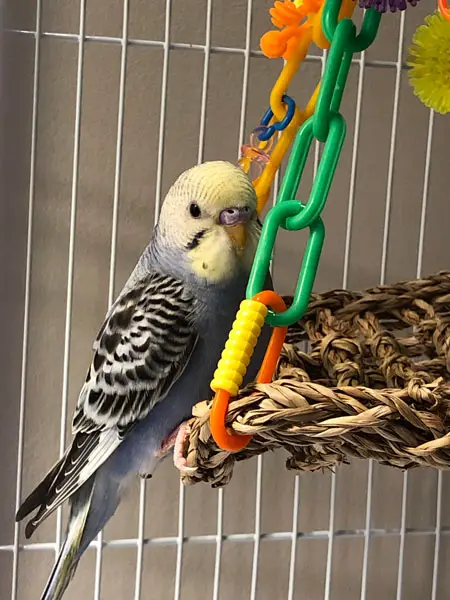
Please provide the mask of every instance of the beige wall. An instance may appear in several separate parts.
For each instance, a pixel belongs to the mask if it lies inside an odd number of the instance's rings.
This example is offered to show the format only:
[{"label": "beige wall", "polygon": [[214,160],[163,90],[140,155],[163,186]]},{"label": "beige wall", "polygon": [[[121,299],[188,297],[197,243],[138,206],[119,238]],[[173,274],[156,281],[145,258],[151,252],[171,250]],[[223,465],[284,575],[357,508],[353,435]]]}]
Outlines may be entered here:
[{"label": "beige wall", "polygon": [[[58,456],[59,449],[76,98],[77,42],[46,36],[40,42],[39,90],[26,383],[26,408],[22,493],[27,493]],[[32,111],[34,36],[9,32],[4,39],[5,71],[2,108],[6,115],[2,145],[0,260],[2,343],[0,347],[1,397],[0,440],[2,487],[0,498],[0,546],[10,546],[14,540],[13,514],[15,501]],[[85,47],[75,245],[72,323],[70,343],[68,423],[90,356],[90,345],[107,308],[121,53],[120,44],[87,41]],[[386,15],[376,44],[366,53],[347,286],[357,289],[380,281],[396,72],[395,66],[373,66],[374,61],[397,61],[400,15]],[[122,160],[118,222],[116,290],[122,285],[148,238],[153,223],[163,58],[163,48],[130,44],[127,56]],[[401,75],[385,281],[416,277],[429,113],[413,96],[404,68]],[[176,174],[197,161],[204,55],[201,51],[177,48],[170,51],[162,188],[163,194]],[[204,158],[237,160],[244,54],[213,52],[210,59]],[[342,110],[348,124],[348,135],[324,216],[328,234],[315,287],[318,291],[342,285],[347,214],[360,67],[353,64]],[[422,269],[423,275],[449,266],[450,172],[448,168],[450,117],[435,116]],[[261,532],[268,533],[292,530],[294,475],[284,470],[283,455],[267,455],[263,461]],[[175,536],[178,531],[178,476],[168,462],[147,487],[145,537]],[[358,463],[338,470],[334,528],[337,532],[364,530],[368,464]],[[224,495],[224,534],[254,532],[257,460],[239,466]],[[332,559],[331,600],[360,599],[364,539],[356,536],[336,536]],[[400,537],[375,535],[370,542],[367,599],[396,599]],[[434,535],[406,535],[402,599],[423,600],[431,598]],[[298,539],[294,598],[316,600],[324,597],[328,541],[321,535],[320,539]],[[289,541],[261,541],[257,600],[287,597],[291,545]],[[326,531],[329,527],[331,475],[313,474],[300,477],[299,532]],[[250,597],[253,543],[223,542],[220,600],[243,600]],[[181,598],[188,600],[212,598],[215,544],[184,544]],[[402,473],[375,466],[373,486],[372,528],[398,530],[401,521]],[[406,504],[406,527],[431,531],[436,525],[437,473],[420,469],[409,476]],[[162,545],[145,546],[142,599],[173,599],[177,547]],[[136,549],[104,549],[101,598],[114,600],[134,597]],[[213,0],[211,45],[244,48],[247,2],[243,0]],[[264,111],[280,62],[250,57],[245,139]],[[206,1],[202,0],[173,0],[170,39],[176,43],[205,44]],[[218,492],[201,485],[186,490],[185,536],[216,533]],[[129,38],[164,40],[164,0],[130,0]],[[54,557],[52,550],[20,552],[18,600],[35,600],[44,584]],[[286,294],[292,291],[305,237],[287,233],[279,238],[275,268],[276,289]],[[92,0],[87,2],[86,35],[120,37],[122,30],[122,1]],[[42,32],[78,33],[79,4],[69,0],[42,0]],[[104,531],[106,540],[137,537],[139,484]],[[5,16],[6,28],[35,30],[35,1],[9,0]],[[92,598],[96,555],[90,550],[84,558],[66,599]],[[290,92],[300,103],[306,100],[320,74],[320,61],[307,61]],[[441,536],[438,600],[450,597],[450,537]],[[268,0],[254,0],[251,48],[257,50],[259,37],[269,27]],[[12,551],[0,551],[0,599],[11,598]],[[406,19],[404,58],[412,32],[435,3],[423,1]],[[443,475],[442,527],[450,528],[450,478]],[[53,542],[57,518],[52,517],[39,529],[31,543]],[[312,161],[299,195],[304,199],[311,183]]]}]

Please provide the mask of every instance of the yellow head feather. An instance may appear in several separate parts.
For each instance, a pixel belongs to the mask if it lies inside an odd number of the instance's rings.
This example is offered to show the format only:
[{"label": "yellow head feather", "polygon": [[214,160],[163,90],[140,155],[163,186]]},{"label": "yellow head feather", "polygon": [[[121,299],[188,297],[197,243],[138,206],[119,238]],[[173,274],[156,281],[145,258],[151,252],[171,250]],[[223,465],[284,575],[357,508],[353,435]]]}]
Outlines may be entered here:
[{"label": "yellow head feather", "polygon": [[[196,275],[212,283],[219,283],[234,275],[237,270],[250,271],[259,235],[256,210],[256,194],[248,176],[238,167],[225,161],[204,162],[184,172],[173,185],[166,196],[161,212],[159,226],[162,235],[170,246],[185,250],[188,265]],[[247,210],[251,218],[244,224],[247,235],[247,240],[242,252],[238,252],[229,236],[229,228],[221,222],[221,213],[231,209]],[[197,205],[199,215],[193,216],[190,211],[193,204]]]}]

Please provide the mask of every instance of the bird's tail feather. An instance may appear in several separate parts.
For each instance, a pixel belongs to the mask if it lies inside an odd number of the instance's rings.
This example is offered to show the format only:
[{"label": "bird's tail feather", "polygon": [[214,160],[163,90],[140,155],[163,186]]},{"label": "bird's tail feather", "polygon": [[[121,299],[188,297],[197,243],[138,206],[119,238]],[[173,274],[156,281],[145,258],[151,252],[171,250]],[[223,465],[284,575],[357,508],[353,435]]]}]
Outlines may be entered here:
[{"label": "bird's tail feather", "polygon": [[76,495],[71,506],[71,512],[67,529],[66,538],[57,560],[48,579],[45,589],[40,600],[61,600],[63,595],[75,573],[81,553],[79,552],[87,519],[91,506],[94,483],[94,478],[90,479],[83,486]]}]

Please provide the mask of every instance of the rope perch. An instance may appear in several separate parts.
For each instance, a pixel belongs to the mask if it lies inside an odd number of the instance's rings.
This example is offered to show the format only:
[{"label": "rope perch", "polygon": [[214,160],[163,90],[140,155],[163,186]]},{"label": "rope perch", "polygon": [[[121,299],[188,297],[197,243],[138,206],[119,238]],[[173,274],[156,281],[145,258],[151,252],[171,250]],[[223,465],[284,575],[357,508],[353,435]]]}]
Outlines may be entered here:
[{"label": "rope perch", "polygon": [[[441,272],[427,278],[371,288],[362,293],[338,290],[312,296],[308,311],[301,321],[290,328],[273,383],[248,385],[230,404],[226,425],[239,434],[251,434],[255,437],[245,449],[237,453],[224,452],[216,446],[209,430],[209,401],[196,404],[188,428],[189,434],[185,450],[188,466],[196,469],[181,476],[185,484],[208,482],[214,487],[226,485],[231,479],[235,461],[244,460],[267,451],[282,448],[288,453],[286,468],[304,471],[331,468],[354,457],[366,459],[371,458],[382,464],[404,469],[421,466],[449,469],[450,462],[450,272]],[[311,351],[305,352],[302,347],[309,340]],[[289,306],[291,298],[284,298]]]}]

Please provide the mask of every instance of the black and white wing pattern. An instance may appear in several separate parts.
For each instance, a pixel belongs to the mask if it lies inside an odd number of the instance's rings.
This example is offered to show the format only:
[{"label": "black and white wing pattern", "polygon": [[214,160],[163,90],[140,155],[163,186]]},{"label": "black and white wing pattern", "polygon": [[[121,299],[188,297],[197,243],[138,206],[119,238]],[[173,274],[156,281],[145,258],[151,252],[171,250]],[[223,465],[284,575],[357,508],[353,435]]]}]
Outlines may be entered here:
[{"label": "black and white wing pattern", "polygon": [[170,276],[152,273],[118,299],[108,315],[93,346],[94,356],[78,400],[73,420],[74,437],[71,447],[24,502],[17,513],[16,519],[20,520],[39,507],[37,514],[27,525],[26,534],[28,538],[40,523],[78,489],[105,461],[119,445],[128,431],[138,422],[147,416],[154,405],[164,399],[185,368],[198,340],[198,335],[192,322],[192,316],[197,308],[195,298],[182,282]]},{"label": "black and white wing pattern", "polygon": [[154,405],[165,397],[173,384],[182,373],[195,346],[197,339],[191,317],[195,310],[195,300],[182,282],[170,276],[158,274],[153,274],[123,296],[116,304],[100,331],[94,344],[94,355],[86,381],[81,391],[73,420],[73,433],[88,432],[116,426],[124,433],[133,424],[146,416]]}]

